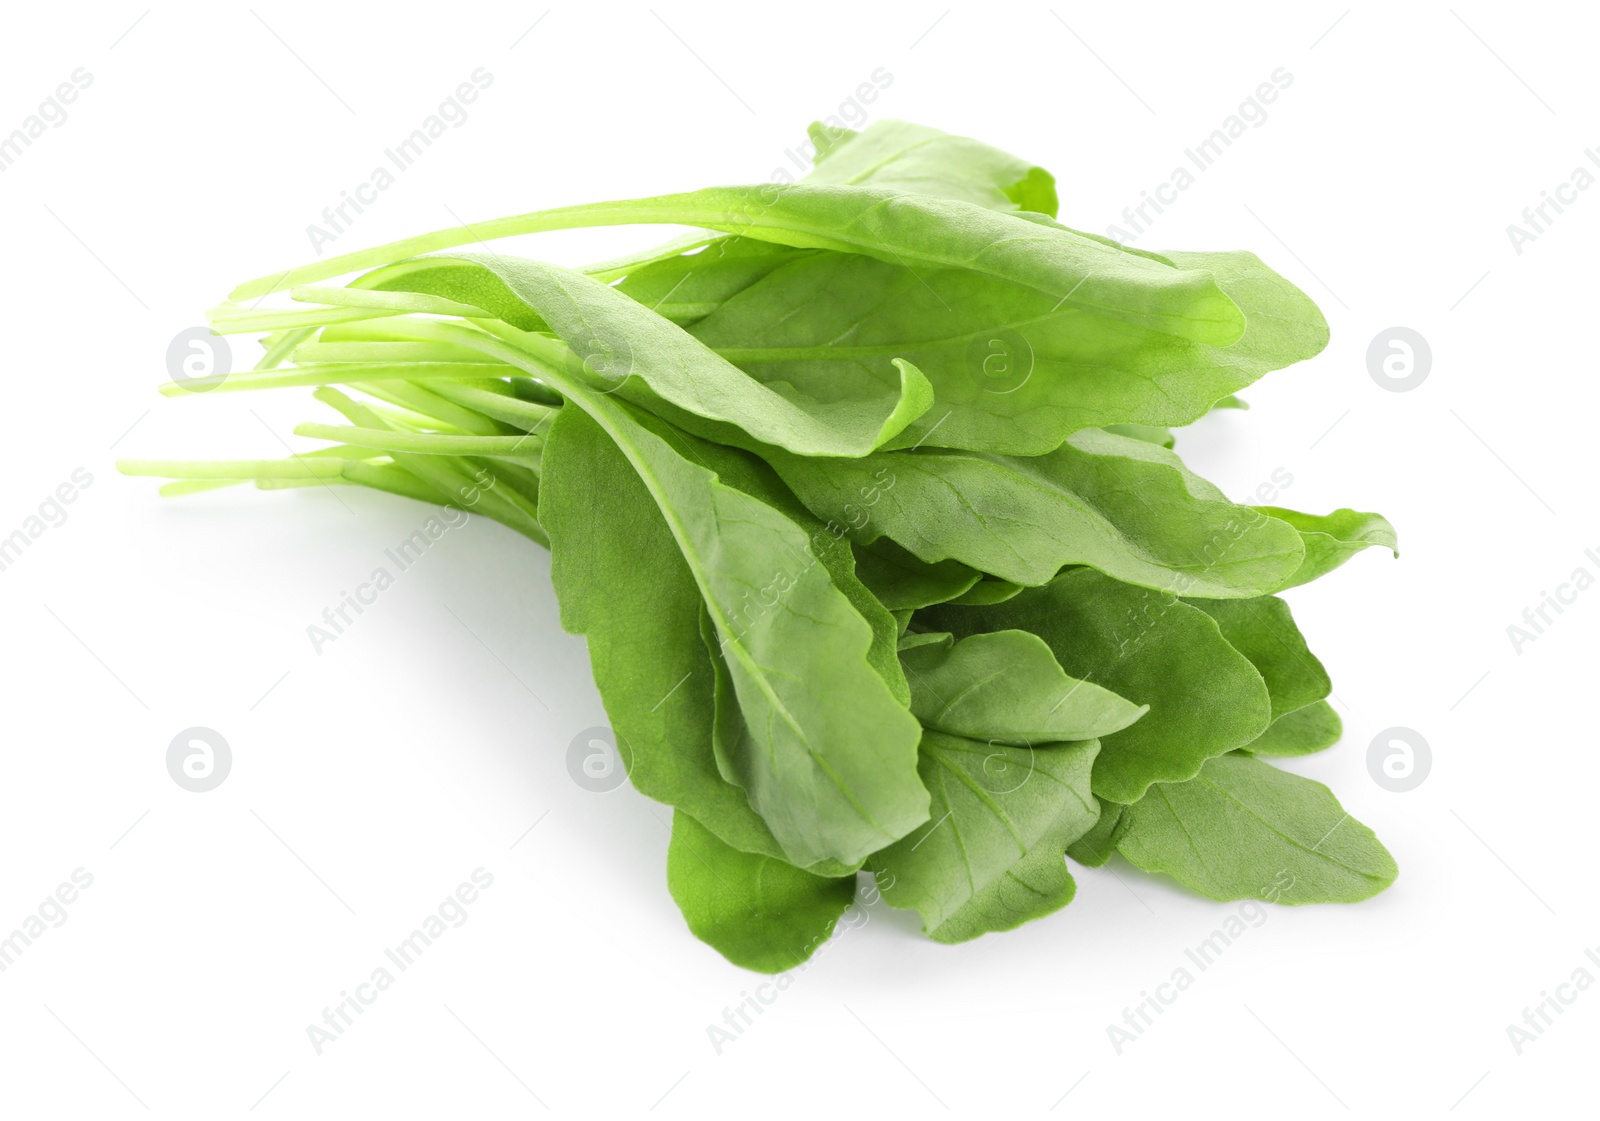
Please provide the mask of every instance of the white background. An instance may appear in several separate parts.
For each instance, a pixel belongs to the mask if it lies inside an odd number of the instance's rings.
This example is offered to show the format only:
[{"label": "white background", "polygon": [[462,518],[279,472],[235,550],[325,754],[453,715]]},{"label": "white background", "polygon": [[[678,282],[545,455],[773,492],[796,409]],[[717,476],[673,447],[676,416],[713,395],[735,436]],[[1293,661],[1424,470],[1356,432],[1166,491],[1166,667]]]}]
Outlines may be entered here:
[{"label": "white background", "polygon": [[[1519,1056],[1505,1030],[1600,947],[1594,868],[1595,658],[1600,592],[1587,593],[1518,654],[1505,630],[1600,547],[1593,511],[1597,189],[1516,254],[1505,227],[1571,175],[1600,136],[1592,83],[1595,24],[1574,8],[1114,5],[1032,8],[848,5],[618,7],[267,4],[10,6],[0,38],[0,134],[16,127],[78,66],[93,84],[0,178],[5,397],[0,537],[82,466],[94,482],[0,579],[5,729],[0,791],[0,933],[13,929],[80,866],[94,883],[0,978],[0,1111],[7,1116],[523,1116],[531,1113],[814,1114],[1170,1113],[1500,1117],[1591,1097],[1600,994],[1589,990]],[[1207,419],[1178,444],[1196,468],[1241,497],[1281,466],[1294,475],[1284,505],[1382,510],[1400,529],[1402,559],[1371,551],[1291,601],[1335,682],[1345,742],[1289,768],[1324,781],[1389,844],[1403,871],[1392,890],[1363,906],[1273,910],[1119,1056],[1105,1030],[1233,911],[1121,866],[1080,872],[1078,901],[1050,919],[953,949],[922,940],[909,918],[874,905],[720,1055],[706,1033],[757,981],[690,937],[663,884],[668,811],[631,792],[587,793],[567,775],[568,742],[604,719],[581,641],[560,633],[543,551],[488,521],[453,531],[320,656],[305,630],[423,520],[425,508],[365,491],[221,492],[173,502],[111,469],[116,456],[279,456],[294,422],[326,418],[307,392],[159,399],[167,343],[240,280],[311,258],[306,229],[479,66],[494,84],[330,251],[537,207],[769,178],[813,118],[831,113],[881,66],[894,80],[869,110],[979,137],[1052,168],[1067,223],[1102,231],[1281,66],[1293,86],[1137,243],[1150,248],[1252,248],[1325,309],[1334,337],[1327,352],[1246,392],[1254,410]],[[305,1030],[479,866],[495,880],[453,929],[319,1057]],[[196,724],[225,735],[235,760],[227,782],[206,795],[180,790],[165,770],[168,741]],[[1421,331],[1434,351],[1426,383],[1395,394],[1368,377],[1367,344],[1395,324]],[[1389,793],[1368,775],[1368,742],[1398,724],[1432,745],[1433,771],[1413,793]],[[575,264],[657,241],[662,230],[553,234],[515,248]]]}]

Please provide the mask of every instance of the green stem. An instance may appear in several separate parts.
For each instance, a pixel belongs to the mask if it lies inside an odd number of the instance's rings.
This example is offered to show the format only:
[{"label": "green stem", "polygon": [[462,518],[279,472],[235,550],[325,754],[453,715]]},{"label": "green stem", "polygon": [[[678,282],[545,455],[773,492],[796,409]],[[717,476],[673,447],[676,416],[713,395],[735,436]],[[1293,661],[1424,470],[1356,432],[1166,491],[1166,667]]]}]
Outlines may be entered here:
[{"label": "green stem", "polygon": [[[489,363],[433,362],[399,363],[388,362],[355,363],[316,363],[284,369],[247,371],[225,375],[217,375],[164,384],[159,390],[164,396],[179,397],[202,392],[231,392],[264,389],[319,386],[396,380],[410,382],[491,380],[498,370]],[[520,373],[515,367],[503,366],[504,375]]]},{"label": "green stem", "polygon": [[542,443],[539,437],[528,434],[513,436],[440,435],[429,433],[410,433],[387,429],[338,426],[307,422],[296,426],[294,434],[321,439],[333,440],[388,452],[451,456],[472,455],[501,456],[534,456]]},{"label": "green stem", "polygon": [[190,461],[125,459],[117,461],[116,466],[121,473],[133,476],[150,476],[171,479],[246,480],[257,478],[302,478],[311,479],[337,477],[342,471],[341,463],[334,459],[301,457],[280,460]]},{"label": "green stem", "polygon": [[[428,253],[505,237],[566,229],[619,225],[651,224],[684,225],[729,232],[790,231],[783,243],[832,248],[848,248],[834,229],[811,230],[796,226],[792,217],[785,220],[772,216],[768,207],[737,194],[738,187],[723,192],[729,205],[717,206],[701,192],[587,204],[528,213],[439,230],[320,261],[246,282],[235,289],[230,298],[236,302],[358,271],[362,271]],[[766,185],[748,188],[756,200],[782,188]]]}]

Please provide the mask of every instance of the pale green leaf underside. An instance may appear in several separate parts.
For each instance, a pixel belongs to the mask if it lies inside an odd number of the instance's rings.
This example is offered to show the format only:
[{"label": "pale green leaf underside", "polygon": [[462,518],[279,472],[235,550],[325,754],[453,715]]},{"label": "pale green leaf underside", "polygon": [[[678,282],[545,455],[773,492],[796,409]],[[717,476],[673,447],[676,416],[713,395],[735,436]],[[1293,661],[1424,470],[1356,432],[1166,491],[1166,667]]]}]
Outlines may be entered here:
[{"label": "pale green leaf underside", "polygon": [[1118,841],[1119,852],[1145,871],[1166,873],[1195,890],[1218,900],[1265,898],[1281,903],[1355,902],[1379,893],[1398,875],[1394,860],[1369,829],[1348,815],[1325,786],[1275,768],[1248,755],[1229,755],[1209,761],[1198,777],[1185,783],[1159,784],[1126,811],[1127,821]]},{"label": "pale green leaf underside", "polygon": [[1055,216],[1057,205],[1054,178],[1046,170],[979,141],[904,121],[882,118],[860,132],[816,122],[807,130],[817,149],[816,162],[804,181],[815,184],[856,185],[866,184],[913,193],[960,200],[1000,211],[1025,210]]},{"label": "pale green leaf underside", "polygon": [[990,883],[943,922],[928,931],[929,938],[946,944],[967,941],[987,933],[1006,931],[1065,907],[1074,898],[1076,885],[1065,865],[1063,852],[1067,837],[1078,825],[1070,816],[1055,835],[1048,835],[1036,844],[1002,876]]},{"label": "pale green leaf underside", "polygon": [[927,931],[935,931],[1006,876],[1047,836],[1060,838],[1061,846],[1091,827],[1098,810],[1087,785],[1097,743],[1048,744],[1028,749],[983,743],[929,731],[923,740],[921,772],[933,799],[930,823],[869,859],[885,899],[892,906],[917,909]]}]

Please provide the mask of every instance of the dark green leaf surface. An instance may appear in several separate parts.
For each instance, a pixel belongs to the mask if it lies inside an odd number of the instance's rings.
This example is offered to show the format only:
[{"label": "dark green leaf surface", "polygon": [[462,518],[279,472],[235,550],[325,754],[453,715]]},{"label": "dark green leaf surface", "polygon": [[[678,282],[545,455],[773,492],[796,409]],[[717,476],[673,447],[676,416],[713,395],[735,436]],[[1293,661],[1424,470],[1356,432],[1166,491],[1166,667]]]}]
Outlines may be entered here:
[{"label": "dark green leaf surface", "polygon": [[1253,666],[1224,639],[1214,620],[1197,608],[1159,593],[1122,584],[1084,568],[1064,573],[1045,587],[1028,590],[1002,604],[985,608],[947,607],[928,610],[926,623],[961,636],[1017,628],[1030,630],[1045,641],[1066,673],[1104,687],[1149,710],[1127,729],[1104,737],[1094,772],[1094,794],[1123,804],[1137,801],[1153,783],[1184,780],[1196,776],[1207,759],[1237,749],[1257,738],[1269,725],[1270,702],[1266,687]]},{"label": "dark green leaf surface", "polygon": [[1275,590],[1300,567],[1304,553],[1299,534],[1285,523],[1217,498],[1215,489],[1186,470],[1176,456],[1154,445],[1096,430],[1084,430],[1048,455],[1026,458],[951,451],[884,452],[856,460],[799,457],[774,451],[769,458],[780,475],[816,515],[850,526],[858,542],[888,536],[927,563],[953,560],[1024,586],[1044,584],[1066,565],[1088,565],[1127,583],[1197,596],[1248,597]]},{"label": "dark green leaf surface", "polygon": [[872,543],[855,546],[856,570],[861,580],[889,610],[914,609],[948,601],[966,592],[979,582],[981,574],[953,560],[930,564],[919,559],[889,538],[880,538]]},{"label": "dark green leaf surface", "polygon": [[697,627],[703,608],[699,589],[649,491],[614,444],[580,411],[564,411],[552,428],[545,450],[539,516],[551,539],[551,571],[565,629],[586,637],[593,672],[632,784],[644,795],[688,811],[726,842],[744,850],[778,856],[784,853],[741,789],[721,780],[712,752],[713,671]]},{"label": "dark green leaf surface", "polygon": [[1126,806],[1101,798],[1099,802],[1100,816],[1092,828],[1067,848],[1066,853],[1074,860],[1087,866],[1102,867],[1116,851],[1116,843],[1121,830]]},{"label": "dark green leaf surface", "polygon": [[854,900],[856,877],[824,878],[796,868],[780,860],[732,848],[680,810],[674,813],[667,865],[668,888],[694,934],[736,965],[765,973],[779,973],[802,965],[831,936],[837,920]]},{"label": "dark green leaf surface", "polygon": [[1095,684],[1067,676],[1043,640],[1027,631],[1008,630],[974,635],[950,644],[921,644],[900,652],[911,690],[911,709],[925,729],[973,739],[1022,746],[1051,742],[1095,739],[1127,728],[1147,710]]},{"label": "dark green leaf surface", "polygon": [[903,262],[849,254],[812,253],[763,272],[759,280],[695,322],[694,335],[773,388],[794,387],[819,400],[843,399],[869,386],[884,392],[895,385],[894,357],[912,362],[932,383],[936,404],[891,444],[962,448],[1026,455],[1047,453],[1073,431],[1112,424],[1159,426],[1190,423],[1219,401],[1265,374],[1316,355],[1326,343],[1326,326],[1306,296],[1249,254],[1207,254],[1197,261],[1242,308],[1248,341],[1220,347],[1133,325],[970,270],[911,268]]},{"label": "dark green leaf surface", "polygon": [[1272,718],[1276,720],[1289,713],[1324,699],[1331,692],[1331,683],[1323,666],[1310,651],[1292,616],[1288,604],[1273,595],[1239,600],[1188,600],[1215,620],[1227,641],[1253,664],[1264,680],[1271,702]]},{"label": "dark green leaf surface", "polygon": [[[793,864],[827,870],[851,866],[926,819],[927,796],[915,774],[916,723],[867,660],[874,633],[809,551],[806,533],[776,509],[719,481],[711,471],[681,456],[651,421],[602,396],[582,403],[595,412],[649,490],[694,578],[710,613],[750,737],[751,749],[737,760],[739,782]],[[558,423],[579,426],[576,410],[563,410]],[[803,676],[789,667],[806,666]]]},{"label": "dark green leaf surface", "polygon": [[890,389],[873,385],[867,392],[826,402],[784,394],[751,378],[672,323],[597,280],[557,266],[502,256],[435,257],[392,268],[369,282],[388,290],[423,292],[486,308],[504,321],[527,330],[546,325],[572,349],[553,352],[556,361],[573,366],[572,375],[661,412],[671,409],[669,418],[713,438],[735,431],[803,455],[863,455],[894,436],[932,404],[932,390],[922,375],[904,363],[895,367]]},{"label": "dark green leaf surface", "polygon": [[1342,733],[1342,720],[1327,701],[1320,701],[1288,713],[1275,720],[1262,735],[1241,749],[1254,755],[1286,757],[1310,754],[1332,746],[1337,743]]}]

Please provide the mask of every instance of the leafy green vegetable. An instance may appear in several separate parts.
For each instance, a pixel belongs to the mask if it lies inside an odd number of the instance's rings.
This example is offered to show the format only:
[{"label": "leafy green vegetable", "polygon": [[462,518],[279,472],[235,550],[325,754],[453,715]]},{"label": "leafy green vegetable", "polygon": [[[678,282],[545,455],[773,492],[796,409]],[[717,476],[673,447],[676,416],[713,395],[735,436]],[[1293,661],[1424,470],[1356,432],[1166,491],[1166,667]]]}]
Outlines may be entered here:
[{"label": "leafy green vegetable", "polygon": [[1319,701],[1279,717],[1260,736],[1240,749],[1259,756],[1295,756],[1313,753],[1335,745],[1342,733],[1342,720],[1327,701]]},{"label": "leafy green vegetable", "polygon": [[889,188],[769,184],[764,186],[711,188],[674,195],[582,205],[481,222],[435,232],[263,277],[240,286],[229,297],[238,302],[316,281],[486,239],[562,229],[612,225],[661,224],[698,226],[795,247],[858,254],[913,268],[963,269],[1021,286],[1131,324],[1214,345],[1227,346],[1244,334],[1244,317],[1207,271],[1178,269],[1060,227],[1047,226],[957,200],[902,193]]},{"label": "leafy green vegetable", "polygon": [[1054,177],[1046,170],[983,143],[903,121],[884,120],[861,132],[814,123],[808,132],[816,148],[816,162],[806,181],[813,184],[854,186],[866,183],[910,193],[960,200],[1000,211],[1017,210],[1037,212],[1054,217],[1058,208]]},{"label": "leafy green vegetable", "polygon": [[913,609],[935,605],[956,598],[974,587],[981,579],[979,572],[953,561],[945,561],[933,564],[922,561],[888,538],[881,538],[869,544],[856,546],[857,570],[862,580],[889,610]]},{"label": "leafy green vegetable", "polygon": [[929,937],[940,943],[955,943],[970,940],[987,933],[1006,931],[1065,907],[1075,897],[1076,885],[1064,862],[1064,851],[1069,839],[1081,829],[1081,821],[1069,813],[1000,877],[989,882],[941,923],[928,930]]},{"label": "leafy green vegetable", "polygon": [[[1065,858],[1096,868],[1116,854],[1215,897],[1302,902],[1365,899],[1395,878],[1393,859],[1322,787],[1261,761],[1324,749],[1341,734],[1327,675],[1276,593],[1327,573],[1364,547],[1396,545],[1384,518],[1344,509],[1325,516],[1237,504],[1182,463],[1174,429],[1216,409],[1245,407],[1235,392],[1324,348],[1328,325],[1307,296],[1251,254],[1137,250],[1057,222],[1055,179],[1042,167],[978,141],[887,120],[860,131],[814,124],[815,169],[800,183],[736,186],[560,208],[434,232],[250,281],[209,314],[216,333],[262,335],[255,368],[175,381],[166,396],[303,387],[341,420],[298,425],[296,436],[326,443],[283,460],[123,461],[122,471],[168,478],[161,494],[190,494],[246,482],[268,490],[349,485],[486,515],[547,548],[563,626],[584,638],[620,758],[635,789],[674,808],[667,883],[692,932],[738,966],[773,973],[801,966],[834,932],[864,868],[886,904],[918,911],[929,938],[950,944],[1009,929],[1066,907],[1077,890]],[[698,226],[696,231],[576,270],[492,253],[437,253],[511,234],[636,223]]]},{"label": "leafy green vegetable", "polygon": [[1122,829],[1126,807],[1118,803],[1099,799],[1100,815],[1093,827],[1067,848],[1066,854],[1079,863],[1093,867],[1103,866],[1116,851],[1116,845]]},{"label": "leafy green vegetable", "polygon": [[1041,638],[1021,629],[973,635],[958,642],[926,643],[900,651],[911,687],[911,710],[925,729],[1023,747],[1040,742],[1095,739],[1124,729],[1147,711],[1096,685],[1067,676]]},{"label": "leafy green vegetable", "polygon": [[1193,600],[1187,601],[1209,614],[1217,623],[1224,638],[1251,662],[1263,679],[1269,694],[1272,720],[1326,698],[1331,690],[1331,683],[1323,666],[1310,651],[1295,623],[1287,603],[1273,595],[1243,600]]},{"label": "leafy green vegetable", "polygon": [[1128,728],[1102,737],[1092,785],[1096,796],[1124,803],[1136,802],[1152,784],[1193,778],[1208,759],[1243,746],[1258,737],[1269,725],[1270,701],[1266,687],[1251,663],[1228,643],[1208,614],[1173,597],[1116,582],[1090,570],[1076,569],[1001,604],[986,608],[950,607],[927,612],[929,624],[962,636],[1018,628],[1030,629],[1044,640],[1066,673],[1103,687],[1149,710]]},{"label": "leafy green vegetable", "polygon": [[392,289],[399,286],[495,310],[504,321],[547,326],[567,348],[524,338],[541,355],[575,367],[606,390],[668,415],[681,426],[706,436],[728,436],[730,428],[803,455],[863,455],[885,442],[932,405],[932,392],[925,378],[908,363],[898,363],[897,387],[874,395],[833,402],[792,399],[749,378],[671,323],[594,279],[556,266],[501,257],[465,255],[457,258],[427,258],[425,267],[389,269],[378,282]]},{"label": "leafy green vegetable", "polygon": [[1084,430],[1046,456],[1016,457],[932,450],[879,453],[859,459],[803,458],[772,449],[767,456],[783,479],[817,515],[851,526],[858,542],[888,536],[928,564],[953,559],[1019,585],[1041,585],[1066,565],[1088,565],[1127,583],[1199,596],[1248,597],[1274,591],[1300,567],[1305,553],[1298,533],[1281,521],[1195,491],[1192,478],[1173,454],[1147,443],[1096,430]]},{"label": "leafy green vegetable", "polygon": [[[948,920],[957,919],[955,930],[970,938],[970,926],[984,924],[976,915],[1012,915],[1006,894],[982,898],[1017,869],[1034,848],[1049,838],[1079,835],[1091,825],[1098,810],[1088,788],[1090,768],[1099,745],[1094,742],[1017,747],[986,743],[929,731],[923,739],[921,774],[933,798],[930,824],[874,855],[868,863],[878,877],[884,899],[893,906],[918,910],[929,933],[937,932]],[[962,910],[977,901],[977,911],[961,915]]]},{"label": "leafy green vegetable", "polygon": [[1286,522],[1300,532],[1305,545],[1305,557],[1301,566],[1282,587],[1287,588],[1307,583],[1339,567],[1356,553],[1368,547],[1379,546],[1388,548],[1398,557],[1397,536],[1391,524],[1380,515],[1341,509],[1324,516],[1306,514],[1278,507],[1261,506],[1257,510],[1278,520]]},{"label": "leafy green vegetable", "polygon": [[899,261],[835,254],[807,254],[770,271],[693,324],[693,334],[753,376],[774,386],[796,384],[822,400],[894,382],[893,358],[908,360],[930,379],[937,403],[895,442],[904,445],[951,447],[1031,455],[1049,452],[1074,430],[1111,424],[1166,425],[1192,422],[1229,394],[1270,371],[1316,355],[1326,343],[1326,327],[1307,298],[1249,254],[1202,254],[1205,267],[1245,314],[1249,341],[1223,347],[1188,341],[1111,318],[1041,293],[970,271],[911,267]]},{"label": "leafy green vegetable", "polygon": [[582,411],[566,410],[552,427],[545,451],[539,515],[551,538],[551,576],[561,607],[562,626],[587,638],[591,664],[631,782],[640,792],[686,811],[727,843],[745,851],[781,857],[784,851],[740,789],[721,779],[712,752],[714,674],[698,632],[702,595],[661,511],[618,447]]},{"label": "leafy green vegetable", "polygon": [[742,852],[729,846],[682,811],[674,812],[667,867],[668,887],[693,933],[736,965],[771,974],[800,966],[832,933],[836,922],[855,898],[855,876],[827,878],[804,871],[773,857]]},{"label": "leafy green vegetable", "polygon": [[1248,755],[1230,755],[1208,761],[1198,777],[1183,783],[1160,784],[1126,811],[1126,823],[1117,842],[1118,851],[1146,871],[1166,873],[1200,893],[1222,900],[1270,897],[1282,903],[1353,902],[1369,898],[1393,882],[1398,870],[1391,856],[1368,828],[1347,814],[1324,785],[1276,769]]},{"label": "leafy green vegetable", "polygon": [[[832,861],[849,867],[927,819],[927,796],[915,775],[916,723],[866,661],[873,636],[870,627],[811,557],[805,532],[775,509],[717,481],[716,475],[676,452],[657,425],[602,397],[586,403],[608,422],[607,431],[651,490],[705,599],[751,738],[736,762],[739,781],[791,860],[803,868]],[[763,595],[780,591],[781,602],[768,606]],[[807,665],[803,677],[781,667]]]}]

